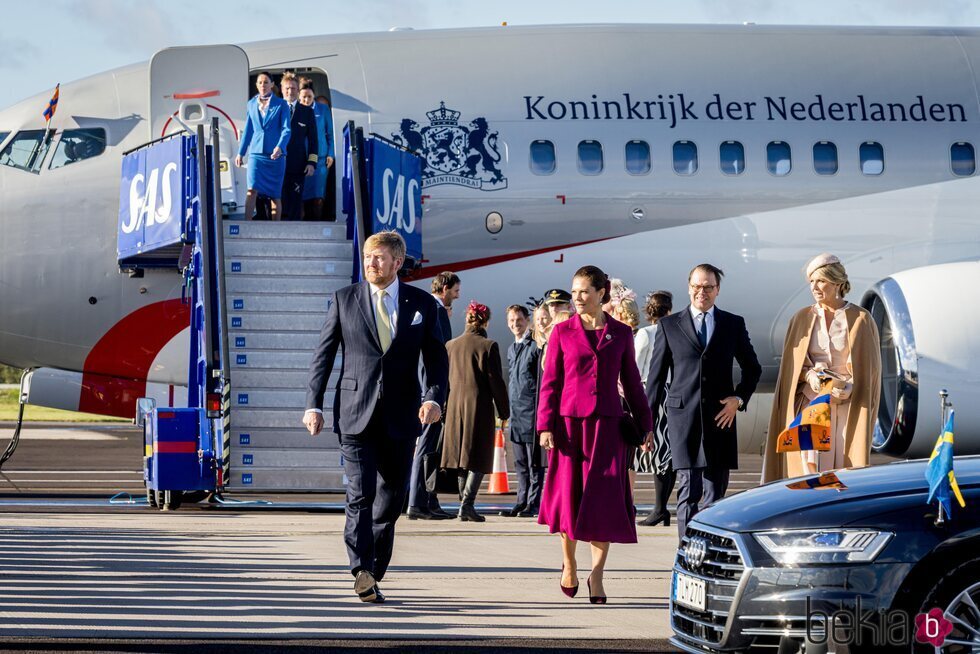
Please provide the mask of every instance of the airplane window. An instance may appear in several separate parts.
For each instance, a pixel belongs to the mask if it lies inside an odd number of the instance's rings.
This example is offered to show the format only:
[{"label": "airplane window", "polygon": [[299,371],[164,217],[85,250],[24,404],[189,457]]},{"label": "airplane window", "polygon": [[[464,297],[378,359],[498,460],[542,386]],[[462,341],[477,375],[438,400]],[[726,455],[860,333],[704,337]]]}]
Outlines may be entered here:
[{"label": "airplane window", "polygon": [[720,157],[720,164],[722,172],[727,175],[741,175],[744,171],[745,162],[744,147],[740,142],[734,141],[726,141],[720,145],[719,151]]},{"label": "airplane window", "polygon": [[957,142],[952,145],[950,149],[950,155],[952,171],[954,175],[961,176],[972,176],[976,170],[976,163],[974,147],[970,143],[964,142]]},{"label": "airplane window", "polygon": [[625,159],[627,172],[632,175],[641,175],[649,173],[651,169],[651,161],[650,148],[647,142],[640,140],[631,140],[625,144]]},{"label": "airplane window", "polygon": [[779,141],[774,141],[767,144],[767,164],[769,172],[773,175],[778,176],[784,176],[790,173],[792,168],[791,151],[789,144]]},{"label": "airplane window", "polygon": [[815,172],[819,175],[833,175],[837,173],[839,168],[838,155],[837,147],[834,143],[826,141],[822,141],[814,144],[813,149],[813,163]]},{"label": "airplane window", "polygon": [[555,172],[556,164],[555,146],[551,141],[545,140],[534,140],[530,146],[530,164],[532,173],[538,175],[549,175]]},{"label": "airplane window", "polygon": [[42,162],[50,144],[54,131],[40,129],[19,131],[0,153],[0,164],[35,173],[39,172]]},{"label": "airplane window", "polygon": [[603,156],[601,143],[594,140],[586,140],[580,142],[578,146],[578,166],[579,172],[585,175],[597,175],[601,173],[603,169]]},{"label": "airplane window", "polygon": [[1,143],[6,140],[7,136],[11,133],[8,131],[3,131],[5,132],[0,132],[0,143]]},{"label": "airplane window", "polygon": [[881,175],[884,167],[883,154],[883,147],[878,143],[871,141],[861,144],[859,151],[860,156],[861,170],[864,175],[874,176]]},{"label": "airplane window", "polygon": [[698,160],[697,147],[693,142],[687,141],[679,141],[674,143],[673,148],[673,167],[676,174],[683,175],[691,175],[697,172],[698,168]]},{"label": "airplane window", "polygon": [[86,159],[95,157],[105,152],[106,142],[106,134],[103,128],[86,128],[82,129],[65,130],[62,135],[53,155],[49,168],[55,169]]}]

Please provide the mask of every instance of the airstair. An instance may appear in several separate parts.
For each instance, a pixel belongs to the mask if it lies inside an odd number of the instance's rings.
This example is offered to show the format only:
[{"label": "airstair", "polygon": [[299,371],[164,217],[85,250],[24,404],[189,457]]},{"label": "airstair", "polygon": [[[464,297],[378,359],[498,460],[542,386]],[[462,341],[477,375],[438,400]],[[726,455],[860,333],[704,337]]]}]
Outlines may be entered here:
[{"label": "airstair", "polygon": [[328,307],[336,290],[350,283],[352,272],[352,247],[343,224],[224,220],[223,224],[226,297],[231,368],[230,467],[229,490],[299,491],[342,490],[344,485],[337,439],[331,431],[333,394],[340,367],[339,354],[324,402],[325,431],[313,438],[302,424],[309,366]]}]

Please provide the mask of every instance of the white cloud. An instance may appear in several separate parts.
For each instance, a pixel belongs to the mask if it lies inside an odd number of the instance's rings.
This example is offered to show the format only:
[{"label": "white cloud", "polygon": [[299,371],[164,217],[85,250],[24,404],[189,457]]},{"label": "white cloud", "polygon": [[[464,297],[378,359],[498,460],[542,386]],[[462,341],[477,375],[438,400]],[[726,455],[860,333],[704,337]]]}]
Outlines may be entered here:
[{"label": "white cloud", "polygon": [[86,0],[82,2],[62,4],[63,10],[85,23],[92,33],[102,36],[106,46],[124,52],[145,57],[162,48],[184,43],[185,37],[176,17],[186,19],[195,17],[192,8],[173,2],[165,4],[149,0],[130,2],[123,0]]}]

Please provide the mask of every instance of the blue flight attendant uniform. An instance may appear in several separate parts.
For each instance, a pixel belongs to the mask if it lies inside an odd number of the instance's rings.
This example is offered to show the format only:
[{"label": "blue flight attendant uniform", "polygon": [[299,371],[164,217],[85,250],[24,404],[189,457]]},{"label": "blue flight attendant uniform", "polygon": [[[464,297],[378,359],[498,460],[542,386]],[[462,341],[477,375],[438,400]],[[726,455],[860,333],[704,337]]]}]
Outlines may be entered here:
[{"label": "blue flight attendant uniform", "polygon": [[[288,104],[281,98],[272,94],[264,119],[260,113],[258,106],[258,95],[254,95],[248,102],[245,128],[240,141],[239,155],[245,157],[247,151],[251,153],[248,159],[248,189],[253,189],[260,195],[272,198],[280,198],[285,173],[287,145],[290,138],[290,113]],[[282,155],[278,160],[271,159],[271,155],[276,147],[280,148]]]},{"label": "blue flight attendant uniform", "polygon": [[306,178],[304,188],[303,201],[325,198],[328,172],[326,157],[335,158],[335,154],[332,130],[332,117],[330,107],[315,101],[312,107],[316,118],[316,127],[318,138],[318,151],[321,155],[318,161],[314,175]]}]

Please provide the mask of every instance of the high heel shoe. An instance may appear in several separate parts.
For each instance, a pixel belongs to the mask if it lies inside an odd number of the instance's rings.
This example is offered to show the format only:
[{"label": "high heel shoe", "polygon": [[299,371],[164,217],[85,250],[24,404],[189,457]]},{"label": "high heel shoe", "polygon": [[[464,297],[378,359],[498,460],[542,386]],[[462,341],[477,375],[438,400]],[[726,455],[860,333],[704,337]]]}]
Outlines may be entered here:
[{"label": "high heel shoe", "polygon": [[590,603],[595,604],[607,604],[607,596],[600,596],[592,595],[591,586],[591,572],[587,579],[587,585],[589,593],[589,597]]},{"label": "high heel shoe", "polygon": [[639,524],[643,526],[654,526],[662,522],[665,527],[670,527],[670,512],[666,510],[661,513],[656,514],[652,512],[642,520]]},{"label": "high heel shoe", "polygon": [[[572,587],[567,587],[561,584],[561,577],[559,583],[562,591],[565,595],[571,598],[575,597],[577,593],[579,588],[579,583]],[[562,566],[562,575],[563,577],[564,566]]]}]

